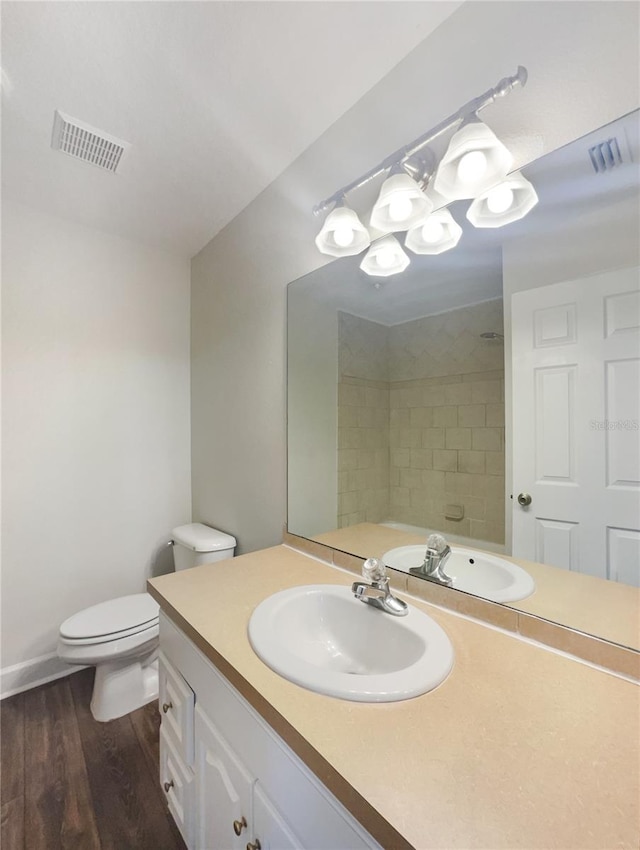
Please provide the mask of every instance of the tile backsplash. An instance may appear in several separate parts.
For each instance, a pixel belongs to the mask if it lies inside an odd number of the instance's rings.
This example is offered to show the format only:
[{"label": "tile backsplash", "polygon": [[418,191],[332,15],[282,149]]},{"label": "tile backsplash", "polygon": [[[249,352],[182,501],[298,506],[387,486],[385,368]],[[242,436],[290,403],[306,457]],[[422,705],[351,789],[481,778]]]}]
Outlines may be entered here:
[{"label": "tile backsplash", "polygon": [[344,313],[339,314],[338,470],[338,528],[361,522],[396,521],[497,543],[504,543],[504,348],[499,341],[481,339],[483,331],[502,332],[502,301],[494,301],[388,327]]}]

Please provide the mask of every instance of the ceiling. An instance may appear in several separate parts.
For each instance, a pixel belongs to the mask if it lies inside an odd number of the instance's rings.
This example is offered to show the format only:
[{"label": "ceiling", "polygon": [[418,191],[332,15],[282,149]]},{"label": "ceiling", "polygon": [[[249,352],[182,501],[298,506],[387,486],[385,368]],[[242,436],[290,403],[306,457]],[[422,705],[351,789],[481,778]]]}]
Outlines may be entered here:
[{"label": "ceiling", "polygon": [[[2,161],[3,195],[38,209],[190,257],[195,254],[363,95],[462,4],[458,2],[389,2],[2,2]],[[56,109],[132,144],[117,176],[68,157],[51,149],[53,117]]]}]

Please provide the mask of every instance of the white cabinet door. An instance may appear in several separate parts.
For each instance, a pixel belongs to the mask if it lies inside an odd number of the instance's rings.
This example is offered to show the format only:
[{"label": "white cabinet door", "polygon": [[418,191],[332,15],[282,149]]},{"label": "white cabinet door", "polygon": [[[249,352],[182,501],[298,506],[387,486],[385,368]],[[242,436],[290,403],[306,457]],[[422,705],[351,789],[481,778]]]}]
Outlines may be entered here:
[{"label": "white cabinet door", "polygon": [[261,850],[303,850],[303,845],[268,798],[258,783],[254,786],[253,843],[258,840]]},{"label": "white cabinet door", "polygon": [[[514,294],[512,301],[513,414],[513,555],[630,584],[640,585],[640,270],[632,267]],[[531,496],[530,505],[518,504],[519,493]]]},{"label": "white cabinet door", "polygon": [[254,780],[222,737],[216,728],[200,707],[196,705],[195,718],[195,727],[197,818],[196,850],[244,850],[249,840],[248,830],[252,820],[252,788]]}]

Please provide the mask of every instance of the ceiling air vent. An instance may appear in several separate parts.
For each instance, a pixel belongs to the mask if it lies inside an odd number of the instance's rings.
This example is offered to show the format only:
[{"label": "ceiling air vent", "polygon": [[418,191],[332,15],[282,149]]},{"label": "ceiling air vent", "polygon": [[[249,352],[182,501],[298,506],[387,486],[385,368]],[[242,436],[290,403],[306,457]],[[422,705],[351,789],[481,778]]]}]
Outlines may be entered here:
[{"label": "ceiling air vent", "polygon": [[115,174],[125,154],[130,144],[118,139],[85,123],[56,110],[54,117],[54,123],[52,145],[54,149]]},{"label": "ceiling air vent", "polygon": [[606,172],[624,163],[621,147],[616,137],[612,137],[589,148],[589,154],[594,171],[598,174]]}]

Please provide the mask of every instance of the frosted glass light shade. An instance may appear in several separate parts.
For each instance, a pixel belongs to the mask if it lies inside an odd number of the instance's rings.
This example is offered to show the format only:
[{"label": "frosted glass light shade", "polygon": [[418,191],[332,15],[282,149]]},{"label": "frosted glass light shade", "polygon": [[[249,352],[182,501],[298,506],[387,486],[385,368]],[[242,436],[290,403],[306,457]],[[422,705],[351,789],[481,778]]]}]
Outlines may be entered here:
[{"label": "frosted glass light shade", "polygon": [[387,277],[401,272],[409,265],[410,260],[395,237],[391,235],[387,235],[376,241],[371,247],[360,264],[360,268],[368,274],[374,276]]},{"label": "frosted glass light shade", "polygon": [[538,196],[532,184],[519,172],[515,172],[472,202],[466,214],[467,219],[477,228],[493,228],[500,227],[524,217],[538,202]]},{"label": "frosted glass light shade", "polygon": [[414,226],[428,215],[433,206],[431,201],[408,174],[399,173],[390,175],[383,183],[378,198],[373,208],[370,219],[371,226],[383,232],[404,231]]},{"label": "frosted glass light shade", "polygon": [[426,255],[432,255],[439,254],[456,246],[462,236],[462,228],[453,218],[449,210],[444,208],[433,213],[423,222],[408,232],[405,241],[405,246],[417,254]]},{"label": "frosted glass light shade", "polygon": [[369,246],[371,242],[368,230],[362,223],[355,212],[346,206],[339,206],[330,212],[315,240],[316,246],[321,253],[336,257],[340,257],[356,255]]},{"label": "frosted glass light shade", "polygon": [[506,176],[512,165],[513,157],[509,151],[486,125],[479,121],[472,121],[463,125],[452,137],[447,150],[439,165],[434,180],[434,189],[449,200],[474,198],[483,193]]}]

